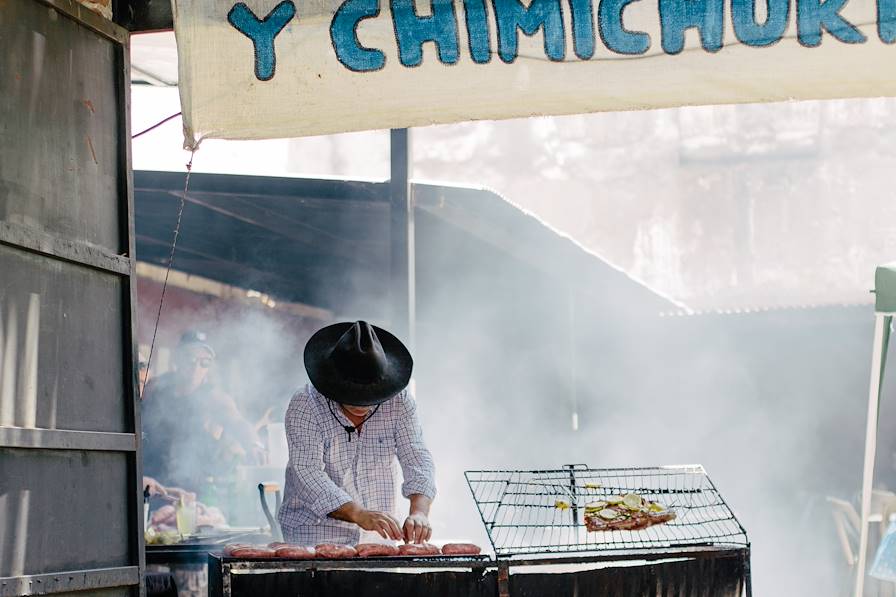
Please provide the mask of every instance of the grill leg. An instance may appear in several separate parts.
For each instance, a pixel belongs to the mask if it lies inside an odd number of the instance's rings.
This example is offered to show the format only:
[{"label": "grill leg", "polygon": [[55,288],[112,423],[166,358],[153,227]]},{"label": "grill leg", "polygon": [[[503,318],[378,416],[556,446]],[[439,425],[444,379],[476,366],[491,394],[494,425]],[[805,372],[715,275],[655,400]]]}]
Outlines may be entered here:
[{"label": "grill leg", "polygon": [[744,563],[745,585],[745,597],[752,597],[751,569],[751,555],[750,548],[746,548],[744,556]]},{"label": "grill leg", "polygon": [[498,562],[497,576],[498,590],[498,597],[510,597],[509,580],[509,565],[505,562]]}]

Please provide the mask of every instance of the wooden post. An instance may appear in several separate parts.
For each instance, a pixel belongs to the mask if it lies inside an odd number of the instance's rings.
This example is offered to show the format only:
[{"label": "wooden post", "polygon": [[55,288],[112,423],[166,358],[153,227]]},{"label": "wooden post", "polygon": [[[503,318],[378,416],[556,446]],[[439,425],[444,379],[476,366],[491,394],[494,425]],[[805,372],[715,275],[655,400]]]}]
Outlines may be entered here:
[{"label": "wooden post", "polygon": [[410,135],[408,129],[391,129],[390,134],[390,201],[391,205],[390,230],[390,245],[391,249],[390,272],[391,331],[406,343],[409,349],[413,352],[415,341],[415,256],[414,211],[412,191],[410,183],[411,157]]}]

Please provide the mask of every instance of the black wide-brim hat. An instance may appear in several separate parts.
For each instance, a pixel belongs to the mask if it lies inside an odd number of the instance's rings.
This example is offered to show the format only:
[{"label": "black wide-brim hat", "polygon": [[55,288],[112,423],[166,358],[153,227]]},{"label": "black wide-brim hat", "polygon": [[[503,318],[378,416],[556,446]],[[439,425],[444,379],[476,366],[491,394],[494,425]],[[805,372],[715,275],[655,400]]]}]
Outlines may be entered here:
[{"label": "black wide-brim hat", "polygon": [[318,330],[308,341],[304,350],[304,363],[311,383],[324,397],[339,403],[354,406],[373,406],[392,398],[409,384],[413,367],[413,360],[408,350],[400,340],[387,331],[363,321],[337,323]]}]

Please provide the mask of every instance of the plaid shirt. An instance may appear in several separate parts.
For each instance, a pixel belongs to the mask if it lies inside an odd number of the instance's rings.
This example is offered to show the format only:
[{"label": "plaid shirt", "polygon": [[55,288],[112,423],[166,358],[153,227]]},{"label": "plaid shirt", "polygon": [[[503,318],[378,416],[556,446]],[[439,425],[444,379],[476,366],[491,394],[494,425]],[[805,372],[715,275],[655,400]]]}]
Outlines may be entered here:
[{"label": "plaid shirt", "polygon": [[363,425],[360,433],[348,434],[343,426],[352,424],[335,402],[330,411],[327,399],[309,384],[293,396],[285,417],[289,454],[283,502],[278,517],[285,541],[312,546],[321,543],[357,544],[362,530],[356,525],[329,518],[328,514],[352,500],[365,509],[395,514],[396,457],[402,468],[404,482],[401,488],[405,498],[419,493],[433,499],[435,495],[434,465],[431,455],[425,446],[414,400],[405,390],[384,403]]}]

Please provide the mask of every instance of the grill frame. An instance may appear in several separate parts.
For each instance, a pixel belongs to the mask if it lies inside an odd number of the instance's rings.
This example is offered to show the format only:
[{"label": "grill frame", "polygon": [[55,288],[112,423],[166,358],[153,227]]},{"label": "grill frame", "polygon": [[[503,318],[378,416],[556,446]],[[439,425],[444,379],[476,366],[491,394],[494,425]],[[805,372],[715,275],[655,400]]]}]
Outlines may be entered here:
[{"label": "grill frame", "polygon": [[[541,586],[536,594],[555,594],[561,585],[570,582],[599,588],[601,593],[633,595],[632,587],[648,588],[641,595],[654,595],[664,591],[688,597],[695,597],[710,594],[725,597],[752,597],[749,547],[693,546],[674,550],[627,550],[623,552],[554,557],[495,559],[485,556],[475,558],[383,558],[332,560],[239,559],[208,554],[209,597],[246,597],[261,594],[266,572],[289,578],[285,583],[309,583],[313,588],[315,576],[338,574],[345,581],[367,589],[360,597],[397,593],[396,579],[412,577],[413,594],[428,594],[434,597],[456,597],[458,590],[445,590],[445,584],[461,583],[474,591],[468,594],[483,597],[509,597],[532,594],[533,586]],[[638,560],[642,565],[611,567],[597,570],[586,565]],[[316,597],[328,597],[345,594],[321,587],[306,591]],[[380,579],[372,582],[369,573],[379,574]],[[437,578],[446,574],[454,574],[448,581]],[[591,575],[595,574],[604,575],[596,580]],[[729,589],[734,585],[738,587],[736,592]],[[682,566],[690,572],[680,572]]]},{"label": "grill frame", "polygon": [[[584,464],[568,464],[559,469],[521,470],[514,469],[465,471],[464,476],[497,559],[544,554],[597,553],[613,554],[613,559],[621,559],[629,551],[675,554],[688,547],[727,547],[750,548],[747,533],[701,465],[677,465],[649,467],[592,468]],[[638,531],[622,531],[589,532],[585,530],[583,512],[584,504],[629,492],[641,494],[675,509],[678,516],[675,520]],[[570,506],[565,510],[559,509],[553,504],[560,498]]]}]

